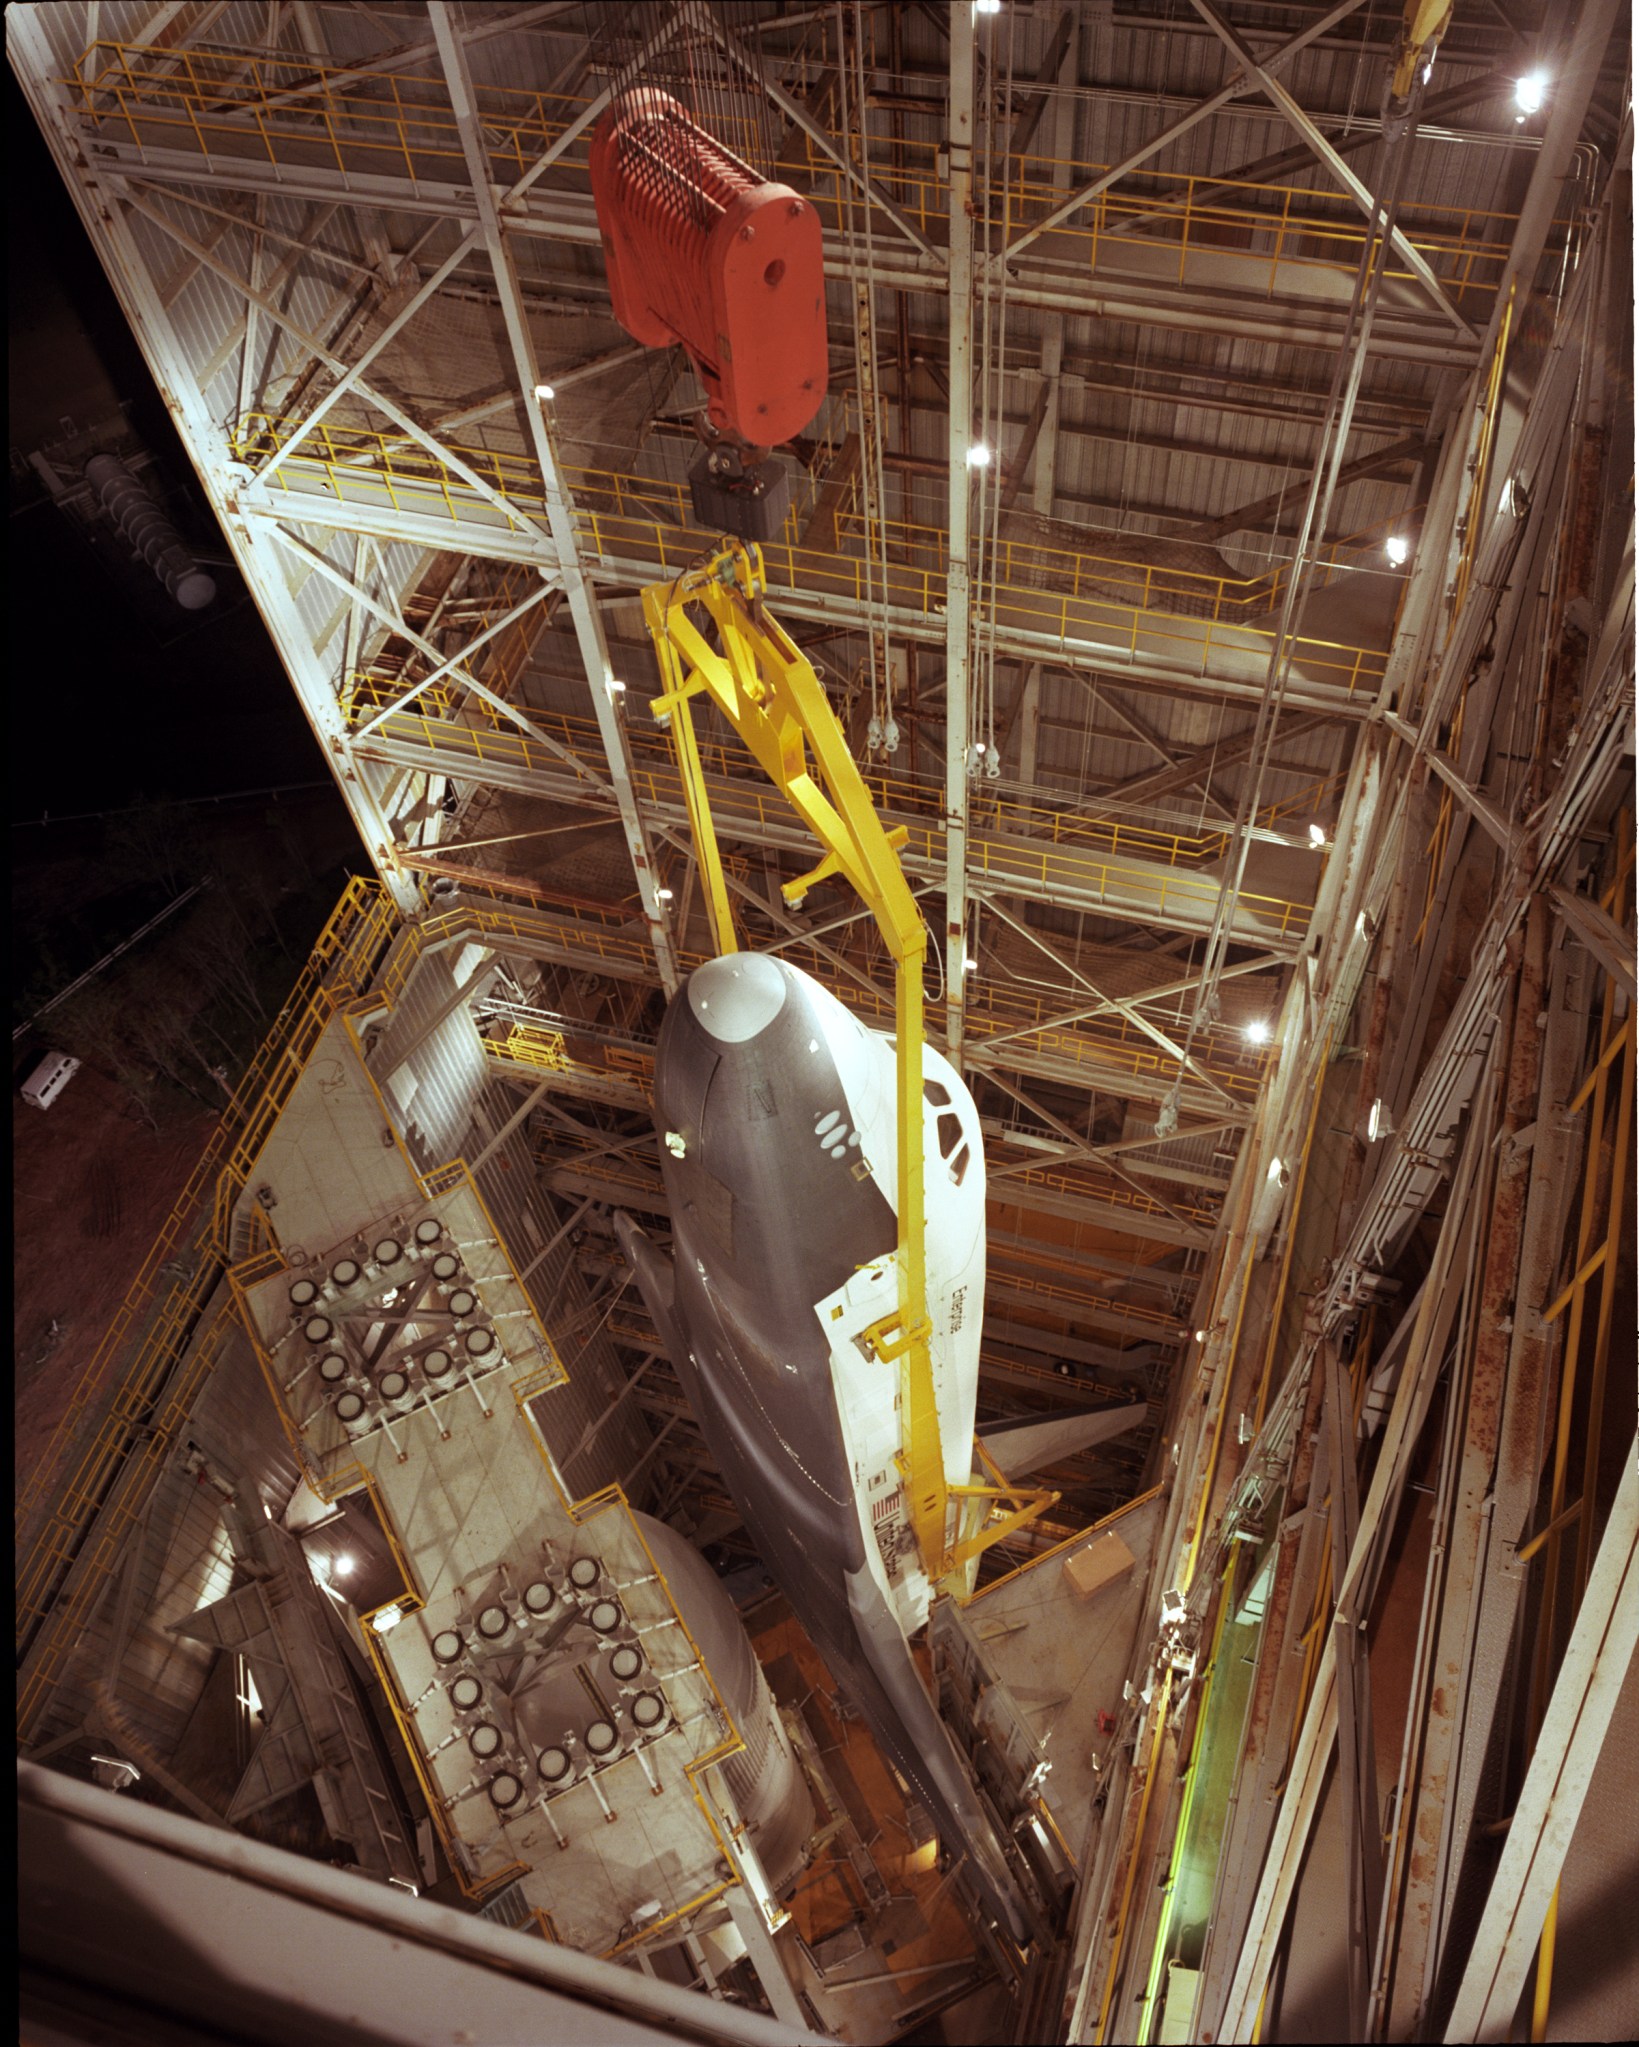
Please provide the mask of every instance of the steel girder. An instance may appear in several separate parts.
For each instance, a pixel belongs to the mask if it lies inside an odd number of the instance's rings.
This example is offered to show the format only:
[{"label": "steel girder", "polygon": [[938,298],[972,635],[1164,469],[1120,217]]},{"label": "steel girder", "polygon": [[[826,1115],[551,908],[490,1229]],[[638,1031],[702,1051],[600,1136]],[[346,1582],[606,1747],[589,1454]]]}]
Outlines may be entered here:
[{"label": "steel girder", "polygon": [[[974,858],[983,864],[991,893],[1052,903],[1102,917],[1133,920],[1180,933],[1200,934],[1209,928],[1220,886],[1210,874],[1090,849],[1051,847],[1012,835],[974,832]],[[509,758],[508,743],[491,735],[483,750],[465,743],[460,726],[445,735],[387,725],[355,740],[358,758],[486,785],[572,807],[603,809],[607,800],[599,788],[544,748],[529,760],[525,743],[537,737],[523,712],[507,712],[524,730]],[[1267,915],[1253,906],[1261,899],[1248,898],[1231,931],[1231,941],[1283,960],[1295,957],[1302,945],[1309,906],[1271,901]],[[741,816],[713,802],[720,837],[729,842],[800,853],[807,851],[802,827],[773,816]],[[924,820],[907,820],[928,845],[908,848],[903,855],[905,870],[916,881],[943,880],[945,861]],[[657,793],[645,806],[654,824],[682,833],[688,826],[681,790],[674,795]],[[1078,991],[1067,986],[1064,1000],[1074,1007]]]},{"label": "steel girder", "polygon": [[949,158],[948,330],[947,517],[949,540],[945,617],[946,713],[945,752],[945,983],[947,991],[947,1050],[960,1071],[962,1063],[966,973],[968,969],[967,880],[973,618],[970,591],[970,514],[976,473],[968,458],[972,443],[973,259],[972,176],[974,133],[974,10],[958,6],[950,15],[950,105],[947,147]]},{"label": "steel girder", "polygon": [[491,185],[473,84],[453,11],[443,0],[429,0],[432,24],[478,210],[478,227],[500,296],[518,390],[517,400],[545,493],[547,523],[557,556],[556,569],[570,610],[660,980],[669,996],[680,984],[667,917],[658,896],[653,856],[632,787],[631,763],[624,728],[614,709],[610,687],[613,676],[596,596],[582,563],[571,506],[564,488],[539,388],[541,379],[519,281]]},{"label": "steel girder", "polygon": [[[1342,337],[1342,316],[1329,301],[1228,294],[1208,307],[1194,287],[1155,281],[1088,280],[1079,265],[1045,260],[1020,264],[1008,292],[1013,304],[1079,317],[1152,324],[1185,332],[1229,335],[1288,348],[1335,349]],[[155,185],[188,186],[207,176],[212,189],[334,201],[335,174],[296,162],[259,162],[249,157],[212,156],[209,174],[188,154],[88,138],[86,146],[111,175],[129,175]],[[465,230],[477,219],[470,186],[350,171],[347,188],[353,203],[391,212],[450,219]],[[1470,369],[1476,357],[1475,345],[1438,316],[1391,311],[1375,327],[1370,350],[1374,357],[1444,368]],[[575,193],[533,191],[506,216],[509,232],[591,249],[600,245],[591,199]],[[872,271],[880,287],[942,297],[950,286],[943,256],[886,246],[876,249]],[[827,267],[842,275],[848,258],[842,237],[827,235]]]},{"label": "steel girder", "polygon": [[1637,1440],[1624,1452],[1622,1476],[1508,1832],[1503,1854],[1470,1949],[1468,1962],[1444,2037],[1449,2042],[1505,2040],[1509,2034],[1583,1803],[1639,1639],[1639,1444]]},{"label": "steel girder", "polygon": [[[302,493],[265,492],[249,480],[240,497],[245,513],[271,523],[368,534],[500,562],[537,563],[539,549],[504,520],[447,519],[409,508],[393,508],[384,489],[379,503]],[[1151,689],[1165,695],[1255,706],[1262,695],[1261,683],[1219,667],[1168,662],[1084,632],[1054,631],[1000,620],[995,631],[998,656],[1023,662],[1038,661],[1103,677],[1113,686]],[[1373,673],[1359,690],[1297,676],[1288,686],[1284,699],[1287,710],[1358,725],[1374,718]],[[783,584],[770,575],[770,593],[783,617],[868,633],[871,622],[861,603],[850,597]],[[604,589],[635,590],[675,572],[658,557],[590,548],[582,551],[588,571]],[[944,617],[890,602],[876,611],[896,639],[943,647],[946,635]],[[362,471],[354,488],[370,481]]]}]

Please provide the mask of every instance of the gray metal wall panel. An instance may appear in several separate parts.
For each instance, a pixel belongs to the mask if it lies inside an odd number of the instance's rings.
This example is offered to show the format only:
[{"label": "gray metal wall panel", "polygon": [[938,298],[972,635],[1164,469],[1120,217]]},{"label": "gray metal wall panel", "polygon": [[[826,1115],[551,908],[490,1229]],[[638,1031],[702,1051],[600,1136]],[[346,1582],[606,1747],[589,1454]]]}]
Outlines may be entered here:
[{"label": "gray metal wall panel", "polygon": [[474,1114],[487,1080],[483,1048],[467,1006],[462,1004],[440,1022],[433,1023],[456,990],[459,978],[469,978],[477,964],[477,956],[464,947],[423,956],[412,972],[387,1027],[371,1054],[370,1068],[397,1111],[413,1162],[424,1172],[468,1153]]}]

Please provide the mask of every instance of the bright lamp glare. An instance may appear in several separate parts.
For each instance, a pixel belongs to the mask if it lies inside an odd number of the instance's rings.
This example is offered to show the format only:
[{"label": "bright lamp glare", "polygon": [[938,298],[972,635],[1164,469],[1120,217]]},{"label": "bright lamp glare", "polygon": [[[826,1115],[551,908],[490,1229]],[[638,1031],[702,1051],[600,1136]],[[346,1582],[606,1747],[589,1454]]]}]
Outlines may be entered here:
[{"label": "bright lamp glare", "polygon": [[1260,1045],[1268,1042],[1271,1036],[1271,1028],[1267,1020],[1260,1018],[1255,1018],[1244,1027],[1244,1037],[1249,1044]]},{"label": "bright lamp glare", "polygon": [[1397,567],[1403,565],[1408,561],[1410,553],[1410,543],[1404,536],[1392,535],[1385,540],[1384,551],[1390,562]]},{"label": "bright lamp glare", "polygon": [[555,388],[549,383],[540,383],[535,388],[534,395],[540,400],[550,402],[555,398]]},{"label": "bright lamp glare", "polygon": [[349,1555],[342,1554],[334,1557],[332,1566],[334,1574],[338,1576],[350,1575],[355,1568],[355,1560]]},{"label": "bright lamp glare", "polygon": [[1529,116],[1539,111],[1544,104],[1548,83],[1547,75],[1541,71],[1532,71],[1516,81],[1514,96],[1515,105],[1522,116]]},{"label": "bright lamp glare", "polygon": [[1001,0],[974,0],[975,13],[986,15],[993,15],[1000,12],[1001,6]]},{"label": "bright lamp glare", "polygon": [[986,444],[980,442],[970,445],[966,454],[967,465],[972,468],[982,468],[988,466],[991,458],[990,451]]},{"label": "bright lamp glare", "polygon": [[1312,822],[1308,828],[1308,835],[1311,845],[1316,848],[1323,848],[1327,842],[1325,829],[1319,822]]},{"label": "bright lamp glare", "polygon": [[396,1604],[387,1607],[371,1616],[370,1624],[373,1631],[379,1634],[384,1634],[399,1625],[403,1618],[403,1611]]}]

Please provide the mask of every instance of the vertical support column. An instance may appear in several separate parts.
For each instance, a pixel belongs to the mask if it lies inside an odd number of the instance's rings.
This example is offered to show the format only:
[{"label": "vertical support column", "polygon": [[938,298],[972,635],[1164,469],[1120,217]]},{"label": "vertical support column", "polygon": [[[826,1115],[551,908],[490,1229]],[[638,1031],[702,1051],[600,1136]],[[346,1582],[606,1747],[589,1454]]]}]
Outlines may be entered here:
[{"label": "vertical support column", "polygon": [[974,97],[974,18],[971,6],[959,5],[950,12],[948,323],[949,443],[948,453],[949,547],[946,605],[946,898],[945,939],[948,1049],[954,1064],[961,1066],[965,989],[966,849],[968,825],[970,639],[969,524],[972,473],[967,460],[972,438],[972,320],[973,230],[971,204]]},{"label": "vertical support column", "polygon": [[[1338,1764],[1347,1858],[1349,2038],[1369,2039],[1366,2020],[1382,1875],[1369,1667],[1363,1614],[1358,1614],[1349,1598],[1341,1596],[1333,1620],[1336,1672]],[[1335,1343],[1322,1336],[1318,1362],[1325,1379],[1325,1424],[1330,1475],[1333,1584],[1343,1587],[1359,1529],[1357,1457],[1350,1380]]]},{"label": "vertical support column", "polygon": [[1036,779],[1040,723],[1040,688],[1041,664],[1032,663],[1025,679],[1019,717],[1020,742],[1019,761],[1019,780],[1027,788],[1032,787]]},{"label": "vertical support column", "polygon": [[1639,1637],[1639,1451],[1638,1441],[1624,1453],[1623,1473],[1518,1801],[1444,2037],[1449,2042],[1502,2039],[1513,2019]]},{"label": "vertical support column", "polygon": [[614,788],[659,976],[668,996],[676,991],[680,981],[669,929],[660,903],[653,856],[635,798],[625,732],[614,707],[610,684],[614,680],[595,592],[581,561],[573,514],[537,390],[540,376],[516,268],[502,231],[466,55],[446,0],[432,0],[429,14],[460,136],[482,237],[493,269],[519,390],[524,427],[542,477],[547,522]]},{"label": "vertical support column", "polygon": [[[1548,912],[1540,896],[1529,907],[1514,998],[1501,1147],[1498,1154],[1475,1343],[1463,1422],[1464,1438],[1450,1522],[1434,1532],[1445,1558],[1416,1786],[1406,1788],[1400,1832],[1406,1843],[1403,1891],[1397,1924],[1389,2038],[1410,2038],[1422,2028],[1444,1954],[1455,1885],[1468,1839],[1457,1835],[1456,1773],[1469,1758],[1459,1739],[1465,1719],[1488,1703],[1474,1694],[1478,1627],[1486,1585],[1481,1573],[1499,1494],[1497,1465],[1513,1332],[1539,1306],[1522,1283],[1521,1259],[1533,1153],[1518,1138],[1537,1124],[1544,1105],[1541,1076],[1546,1011]],[[1489,1671],[1494,1705],[1502,1680],[1500,1663]]]},{"label": "vertical support column", "polygon": [[1046,395],[1036,447],[1033,483],[1033,509],[1039,516],[1051,517],[1056,494],[1056,447],[1060,415],[1063,332],[1062,316],[1050,313],[1046,317],[1041,343],[1040,367]]},{"label": "vertical support column", "polygon": [[[1061,313],[1043,314],[1040,369],[1046,388],[1046,399],[1036,446],[1032,506],[1038,515],[1051,518],[1056,492],[1056,457],[1062,387],[1061,383],[1064,319]],[[1068,191],[1075,154],[1076,97],[1072,92],[1062,92],[1054,99],[1050,113],[1050,186],[1055,193]],[[1057,78],[1058,84],[1074,84],[1079,72],[1080,21],[1073,21]],[[1108,4],[1097,9],[1101,36],[1107,39],[1112,29]],[[1094,75],[1110,76],[1107,69]]]},{"label": "vertical support column", "polygon": [[768,1997],[776,2018],[782,2023],[805,2032],[809,2031],[809,2023],[780,1960],[779,1954],[755,1901],[743,1885],[734,1885],[724,1896],[732,1922],[744,1941],[759,1982]]}]

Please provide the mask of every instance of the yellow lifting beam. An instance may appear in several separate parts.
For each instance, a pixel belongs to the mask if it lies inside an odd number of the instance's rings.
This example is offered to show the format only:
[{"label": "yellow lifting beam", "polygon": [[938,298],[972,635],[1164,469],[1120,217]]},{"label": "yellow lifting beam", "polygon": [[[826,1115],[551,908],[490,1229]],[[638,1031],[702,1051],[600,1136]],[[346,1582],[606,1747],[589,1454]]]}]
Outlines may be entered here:
[{"label": "yellow lifting beam", "polygon": [[[642,605],[664,685],[650,708],[672,735],[716,945],[723,954],[739,948],[692,718],[692,698],[707,695],[820,844],[823,856],[809,873],[782,886],[787,902],[797,903],[815,881],[840,874],[872,912],[895,964],[899,1305],[867,1334],[877,1356],[900,1367],[905,1443],[902,1464],[911,1519],[925,1570],[935,1583],[1058,1497],[1001,1488],[947,1486],[929,1345],[924,1232],[923,1127],[923,960],[928,933],[896,854],[905,832],[885,830],[812,665],[765,606],[766,579],[759,548],[726,541],[716,553],[671,581],[645,587]],[[1005,1507],[1000,1521],[957,1545],[949,1514],[953,1494]]]}]

